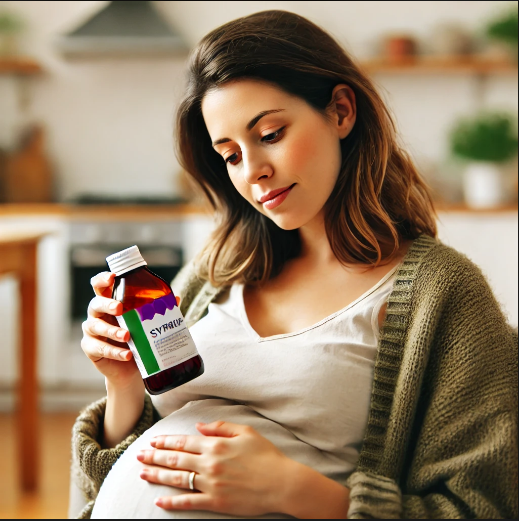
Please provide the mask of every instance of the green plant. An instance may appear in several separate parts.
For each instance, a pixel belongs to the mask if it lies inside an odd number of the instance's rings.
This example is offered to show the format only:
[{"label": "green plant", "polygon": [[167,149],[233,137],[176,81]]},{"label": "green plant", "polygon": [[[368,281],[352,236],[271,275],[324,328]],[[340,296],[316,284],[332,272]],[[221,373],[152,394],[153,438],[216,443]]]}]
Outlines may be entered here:
[{"label": "green plant", "polygon": [[518,35],[519,17],[517,5],[514,1],[514,6],[501,16],[493,20],[487,25],[486,32],[487,36],[491,39],[503,41],[511,45],[515,48],[517,48],[518,42]]},{"label": "green plant", "polygon": [[494,112],[486,112],[471,118],[464,118],[457,122],[451,131],[450,138],[451,150],[454,155],[467,160],[503,163],[514,157],[517,153],[518,141],[515,120],[510,115]]},{"label": "green plant", "polygon": [[0,34],[4,33],[5,34],[9,33],[11,34],[16,33],[22,30],[24,25],[20,17],[9,11],[4,10],[0,12]]}]

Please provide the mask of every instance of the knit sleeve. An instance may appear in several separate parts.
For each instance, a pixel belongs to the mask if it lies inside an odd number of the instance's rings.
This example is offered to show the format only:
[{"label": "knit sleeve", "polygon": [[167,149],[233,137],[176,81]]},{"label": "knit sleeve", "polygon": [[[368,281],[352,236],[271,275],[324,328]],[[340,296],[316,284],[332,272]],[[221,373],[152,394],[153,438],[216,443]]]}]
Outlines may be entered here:
[{"label": "knit sleeve", "polygon": [[185,317],[194,299],[202,287],[205,281],[204,281],[198,277],[194,260],[190,261],[179,271],[171,283],[171,286],[176,296],[180,296],[180,310]]},{"label": "knit sleeve", "polygon": [[416,389],[417,399],[390,418],[390,422],[404,422],[406,417],[412,417],[409,424],[412,428],[404,430],[392,429],[385,443],[398,448],[400,443],[404,444],[402,461],[398,462],[398,449],[386,455],[385,470],[397,467],[397,471],[374,473],[359,471],[349,477],[351,518],[518,518],[517,376],[517,332],[509,326],[486,280],[479,270],[467,260],[462,260],[450,270],[451,276],[437,291],[438,299],[417,307],[415,322],[407,330],[407,335],[427,335],[431,340],[423,361],[411,353],[403,353],[406,371],[400,373],[398,387],[403,388],[418,373],[420,382]]},{"label": "knit sleeve", "polygon": [[161,418],[153,405],[150,398],[146,393],[143,411],[133,432],[114,448],[103,449],[100,442],[101,438],[107,398],[102,399],[93,403],[83,410],[74,424],[72,432],[72,476],[76,484],[80,489],[88,503],[79,516],[81,518],[89,518],[96,497],[103,482],[113,465],[129,446],[141,435]]}]

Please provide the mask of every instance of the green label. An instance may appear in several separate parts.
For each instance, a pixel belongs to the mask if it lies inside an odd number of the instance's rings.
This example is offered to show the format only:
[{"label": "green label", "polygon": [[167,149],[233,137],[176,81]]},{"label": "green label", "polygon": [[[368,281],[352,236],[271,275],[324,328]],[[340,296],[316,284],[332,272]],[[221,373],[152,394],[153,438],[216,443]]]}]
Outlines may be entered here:
[{"label": "green label", "polygon": [[160,368],[149,341],[143,328],[142,323],[138,314],[135,310],[127,311],[123,316],[136,349],[148,375],[150,375],[160,371]]}]

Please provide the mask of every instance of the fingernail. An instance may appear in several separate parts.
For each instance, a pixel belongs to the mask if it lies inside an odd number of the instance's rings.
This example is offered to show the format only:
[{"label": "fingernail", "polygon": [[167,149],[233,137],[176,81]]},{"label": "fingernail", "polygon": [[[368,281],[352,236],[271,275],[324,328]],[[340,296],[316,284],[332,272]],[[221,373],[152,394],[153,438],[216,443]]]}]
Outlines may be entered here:
[{"label": "fingernail", "polygon": [[158,498],[154,500],[156,501],[155,502],[156,506],[162,507],[163,505],[163,503],[162,498]]},{"label": "fingernail", "polygon": [[[144,462],[144,454],[145,453],[141,452],[137,454],[137,459],[142,462],[143,460]],[[145,470],[141,471],[144,472],[145,472]]]},{"label": "fingernail", "polygon": [[110,310],[116,310],[118,305],[118,302],[114,302],[110,304],[109,307]]},{"label": "fingernail", "polygon": [[117,333],[117,337],[121,339],[123,339],[125,337],[126,331],[123,330],[119,330]]},{"label": "fingernail", "polygon": [[140,478],[142,479],[146,479],[147,477],[147,472],[144,468],[143,470],[141,470],[140,474]]}]

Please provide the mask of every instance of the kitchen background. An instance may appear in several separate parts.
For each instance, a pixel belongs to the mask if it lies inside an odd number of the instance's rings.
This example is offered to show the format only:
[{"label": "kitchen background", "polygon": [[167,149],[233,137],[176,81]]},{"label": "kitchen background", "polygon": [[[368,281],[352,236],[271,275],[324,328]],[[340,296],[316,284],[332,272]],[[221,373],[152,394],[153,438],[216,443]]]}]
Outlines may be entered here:
[{"label": "kitchen background", "polygon": [[[197,252],[212,229],[212,217],[186,182],[173,152],[173,122],[176,105],[183,91],[187,53],[206,32],[236,17],[267,9],[285,9],[306,16],[332,33],[373,77],[395,115],[402,142],[411,153],[436,194],[441,239],[470,256],[483,269],[512,325],[518,324],[517,128],[518,94],[517,61],[517,2],[475,1],[436,2],[292,1],[279,2],[175,1],[139,2],[71,1],[0,1],[0,242],[3,234],[44,231],[38,250],[38,357],[39,397],[44,435],[51,436],[47,425],[57,425],[64,470],[68,464],[68,438],[74,414],[85,404],[103,395],[104,382],[80,350],[81,324],[91,292],[89,277],[103,268],[103,258],[117,248],[139,243],[150,263],[167,278]],[[24,376],[19,374],[20,314],[19,281],[0,270],[0,434],[11,437],[0,460],[14,475],[2,471],[0,506],[0,517],[64,517],[66,510],[66,471],[61,472],[59,493],[43,479],[39,495],[24,496],[17,487],[17,460],[11,452],[16,434],[13,412],[17,410],[16,391]],[[42,472],[46,473],[46,456],[44,446]]]}]

